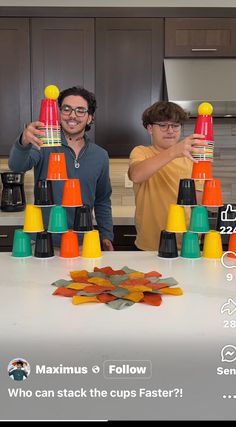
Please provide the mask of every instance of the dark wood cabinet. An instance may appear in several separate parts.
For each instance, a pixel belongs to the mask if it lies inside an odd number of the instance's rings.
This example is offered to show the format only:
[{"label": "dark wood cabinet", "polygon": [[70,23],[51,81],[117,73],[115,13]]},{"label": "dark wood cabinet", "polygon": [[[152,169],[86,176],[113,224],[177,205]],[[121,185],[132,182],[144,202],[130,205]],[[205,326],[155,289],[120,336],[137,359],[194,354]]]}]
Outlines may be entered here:
[{"label": "dark wood cabinet", "polygon": [[134,244],[136,237],[136,230],[135,226],[131,225],[115,225],[114,228],[114,242],[113,240],[114,249],[118,251],[128,251],[137,250]]},{"label": "dark wood cabinet", "polygon": [[[0,156],[8,156],[12,145],[22,130],[25,124],[33,120],[38,120],[41,101],[44,97],[44,88],[51,83],[58,86],[60,90],[71,86],[78,85],[84,86],[89,90],[94,91],[95,72],[94,67],[94,18],[0,18],[0,39],[1,71],[0,85],[1,101],[0,132]],[[95,131],[91,131],[92,137]]]},{"label": "dark wood cabinet", "polygon": [[32,18],[31,23],[32,32],[31,41],[32,81],[32,115],[34,120],[38,120],[39,116],[41,100],[44,98],[44,89],[47,85],[54,84],[61,90],[74,86],[80,85],[93,92],[94,92],[95,69],[94,68],[94,18]]},{"label": "dark wood cabinet", "polygon": [[18,229],[23,228],[20,226],[0,226],[0,252],[11,252],[12,250],[14,234],[15,230]]},{"label": "dark wood cabinet", "polygon": [[97,18],[96,23],[96,94],[98,102],[98,108],[96,116],[96,143],[106,149],[111,157],[128,157],[133,147],[137,145],[146,145],[150,143],[148,135],[142,125],[142,113],[148,106],[162,98],[164,39],[164,21],[160,18],[115,18],[109,19]]},{"label": "dark wood cabinet", "polygon": [[44,88],[51,83],[57,85],[60,90],[75,85],[81,85],[94,92],[98,102],[94,128],[90,131],[91,138],[108,151],[110,157],[128,157],[134,145],[149,144],[149,138],[142,124],[141,116],[145,108],[162,98],[164,39],[164,20],[160,18],[96,18],[96,59],[95,48],[94,18],[82,18],[62,17],[40,18],[0,18],[0,52],[2,59],[0,86],[2,108],[0,121],[0,155],[8,157],[12,144],[27,122],[39,119],[40,103],[44,96]]},{"label": "dark wood cabinet", "polygon": [[12,145],[26,123],[39,118],[40,104],[44,96],[44,88],[50,84],[55,84],[61,90],[74,85],[81,85],[96,93],[98,105],[95,118],[95,124],[89,134],[94,141],[108,151],[110,158],[127,158],[135,145],[149,145],[150,139],[142,124],[142,113],[149,105],[164,98],[163,69],[163,57],[236,57],[236,18],[204,18],[120,17],[115,18],[105,17],[74,17],[70,16],[50,17],[6,17],[0,17],[0,54],[2,58],[0,76],[1,109],[0,122],[0,156],[8,156]]},{"label": "dark wood cabinet", "polygon": [[236,57],[236,18],[165,18],[165,57]]},{"label": "dark wood cabinet", "polygon": [[29,39],[29,20],[26,18],[0,18],[0,55],[1,59],[0,82],[0,108],[1,112],[0,117],[0,155],[4,156],[8,156],[12,145],[23,128],[24,124],[28,122],[31,116],[30,87],[30,62]]}]

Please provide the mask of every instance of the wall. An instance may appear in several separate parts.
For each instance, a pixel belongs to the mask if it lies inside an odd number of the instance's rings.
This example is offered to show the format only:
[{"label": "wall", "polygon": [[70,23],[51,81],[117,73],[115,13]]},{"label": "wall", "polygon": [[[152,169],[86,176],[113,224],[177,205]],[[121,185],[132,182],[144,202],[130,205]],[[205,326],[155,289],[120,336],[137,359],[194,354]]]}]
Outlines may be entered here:
[{"label": "wall", "polygon": [[219,7],[235,7],[235,0],[198,0],[197,2],[194,0],[183,0],[179,1],[173,0],[113,0],[67,0],[65,3],[65,0],[0,0],[0,6],[4,6],[9,7],[13,6],[18,7],[22,6],[35,7],[57,7],[55,6],[64,7],[131,7],[196,7],[210,7],[214,8]]}]

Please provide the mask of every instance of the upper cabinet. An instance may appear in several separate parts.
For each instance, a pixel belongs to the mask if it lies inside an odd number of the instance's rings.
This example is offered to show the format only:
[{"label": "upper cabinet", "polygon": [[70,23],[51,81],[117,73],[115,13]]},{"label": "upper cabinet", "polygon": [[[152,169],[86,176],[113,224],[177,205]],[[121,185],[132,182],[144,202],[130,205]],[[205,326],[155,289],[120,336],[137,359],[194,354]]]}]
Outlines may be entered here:
[{"label": "upper cabinet", "polygon": [[[12,145],[22,130],[25,124],[39,118],[41,100],[44,98],[44,88],[51,83],[58,86],[60,90],[76,85],[84,86],[89,90],[94,91],[95,72],[94,67],[94,18],[0,18],[0,55],[2,59],[0,77],[1,110],[0,121],[0,156],[8,156]],[[94,131],[90,130],[92,137],[94,136]]]},{"label": "upper cabinet", "polygon": [[164,34],[164,24],[163,19],[155,18],[116,18],[110,19],[102,18],[96,20],[96,93],[98,104],[96,116],[96,143],[105,148],[109,153],[110,157],[128,157],[133,147],[141,144],[146,146],[151,141],[142,125],[142,113],[148,106],[162,98],[163,76]]},{"label": "upper cabinet", "polygon": [[29,40],[29,20],[26,18],[0,18],[0,54],[1,60],[0,83],[0,103],[1,107],[0,122],[0,155],[4,156],[8,156],[12,145],[23,128],[25,124],[29,121],[31,114],[30,91],[30,63]]},{"label": "upper cabinet", "polygon": [[32,36],[31,41],[32,85],[32,115],[34,120],[38,120],[41,100],[44,98],[44,89],[47,85],[54,84],[61,90],[74,86],[80,85],[91,91],[94,91],[94,18],[36,18],[31,20]]},{"label": "upper cabinet", "polygon": [[44,88],[50,84],[56,84],[60,90],[76,85],[80,85],[95,93],[98,105],[95,117],[95,123],[89,134],[94,141],[108,151],[110,157],[127,158],[135,145],[149,145],[150,139],[142,124],[142,114],[145,109],[155,102],[163,99],[163,57],[236,57],[236,18],[197,18],[121,17],[112,18],[88,17],[59,17],[38,17],[26,18],[4,17],[0,18],[0,54],[2,59],[0,77],[1,110],[0,121],[0,156],[8,156],[12,145],[26,123],[39,118],[41,100],[44,98]]},{"label": "upper cabinet", "polygon": [[165,57],[236,57],[236,18],[167,18],[165,21]]},{"label": "upper cabinet", "polygon": [[150,140],[142,124],[142,112],[154,102],[162,99],[163,81],[164,33],[164,20],[160,18],[65,18],[45,18],[1,18],[0,53],[4,59],[2,67],[3,72],[0,87],[2,105],[6,105],[6,110],[2,109],[1,122],[1,142],[0,155],[9,155],[10,149],[18,134],[22,131],[24,124],[38,119],[41,101],[44,97],[44,88],[50,84],[56,84],[60,90],[76,85],[80,85],[95,93],[98,104],[95,119],[95,125],[90,132],[90,137],[107,150],[110,157],[128,157],[133,147],[140,144],[148,145]]}]

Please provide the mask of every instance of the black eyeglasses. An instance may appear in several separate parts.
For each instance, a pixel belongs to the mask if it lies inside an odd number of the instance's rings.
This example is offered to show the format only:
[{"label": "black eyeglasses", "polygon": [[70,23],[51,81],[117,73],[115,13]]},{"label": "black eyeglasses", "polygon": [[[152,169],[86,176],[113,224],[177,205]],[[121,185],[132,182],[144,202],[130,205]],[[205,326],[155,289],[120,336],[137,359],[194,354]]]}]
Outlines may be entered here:
[{"label": "black eyeglasses", "polygon": [[74,110],[75,115],[78,117],[84,117],[87,112],[88,114],[88,109],[87,109],[83,107],[79,107],[73,108],[70,106],[65,104],[61,106],[61,111],[64,115],[69,116]]},{"label": "black eyeglasses", "polygon": [[174,123],[154,122],[153,125],[158,125],[161,131],[164,131],[162,132],[169,130],[170,127],[174,132],[175,132],[179,131],[181,128],[181,123]]}]

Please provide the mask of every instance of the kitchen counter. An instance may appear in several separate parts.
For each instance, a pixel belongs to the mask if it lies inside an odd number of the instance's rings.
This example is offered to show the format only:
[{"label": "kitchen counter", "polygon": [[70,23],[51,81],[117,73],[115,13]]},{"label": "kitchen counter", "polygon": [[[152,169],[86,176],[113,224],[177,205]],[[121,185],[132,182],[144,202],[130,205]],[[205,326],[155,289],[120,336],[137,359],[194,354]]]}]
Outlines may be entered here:
[{"label": "kitchen counter", "polygon": [[[112,208],[113,222],[114,225],[134,225],[134,217],[135,207],[133,206],[113,206]],[[24,215],[25,211],[19,212],[4,212],[0,210],[0,225],[5,226],[13,226],[17,225],[21,226],[24,225]]]},{"label": "kitchen counter", "polygon": [[[34,257],[24,259],[14,258],[8,253],[0,253],[1,288],[0,317],[1,366],[1,416],[5,419],[44,419],[46,410],[47,419],[125,419],[222,420],[235,419],[235,401],[225,401],[222,395],[235,393],[235,377],[216,375],[217,366],[235,367],[235,363],[221,362],[221,350],[226,345],[236,345],[234,322],[230,328],[225,322],[236,319],[235,313],[230,317],[227,311],[221,314],[221,308],[231,297],[236,303],[236,268],[227,269],[222,266],[220,260],[209,260],[202,258],[195,260],[179,258],[172,260],[158,258],[155,252],[107,252],[99,259],[64,259],[57,256],[43,261]],[[70,298],[51,296],[55,288],[50,284],[59,279],[70,279],[69,271],[85,269],[91,271],[96,267],[109,266],[116,270],[126,266],[139,271],[148,272],[153,270],[161,272],[164,277],[173,276],[183,290],[183,296],[163,295],[163,302],[159,308],[138,303],[124,310],[114,310],[103,304],[86,304],[73,306]],[[21,387],[32,389],[42,388],[47,389],[91,387],[102,389],[132,389],[137,390],[141,387],[179,390],[179,398],[163,398],[97,399],[95,406],[90,399],[39,399],[31,405],[29,399],[10,398],[6,391],[9,386],[20,386],[8,377],[6,370],[10,360],[20,357],[25,359],[31,364],[31,374]],[[106,378],[103,374],[103,362],[108,361],[148,361],[152,366],[150,378]],[[87,366],[91,375],[86,376],[54,375],[36,375],[35,364],[54,366]],[[101,368],[99,375],[91,371],[93,364]],[[226,280],[230,272],[233,280]]]},{"label": "kitchen counter", "polygon": [[23,226],[24,224],[24,217],[25,211],[17,212],[6,212],[0,211],[0,225],[3,226]]}]

